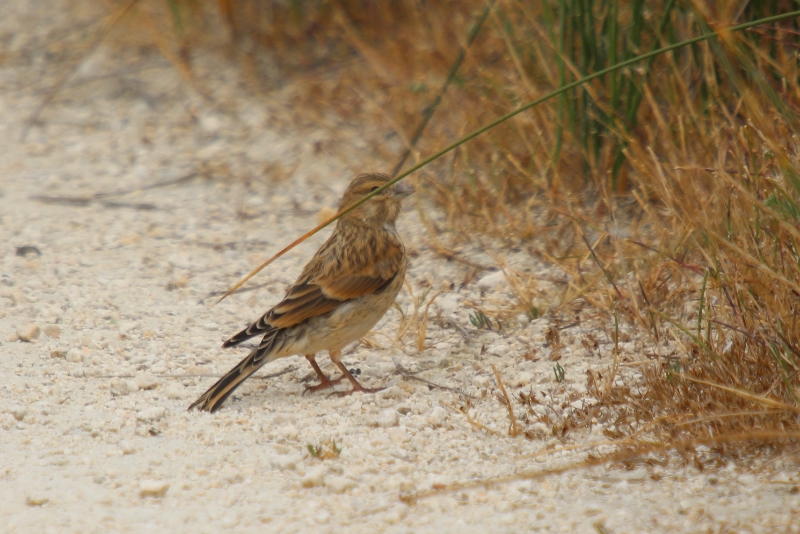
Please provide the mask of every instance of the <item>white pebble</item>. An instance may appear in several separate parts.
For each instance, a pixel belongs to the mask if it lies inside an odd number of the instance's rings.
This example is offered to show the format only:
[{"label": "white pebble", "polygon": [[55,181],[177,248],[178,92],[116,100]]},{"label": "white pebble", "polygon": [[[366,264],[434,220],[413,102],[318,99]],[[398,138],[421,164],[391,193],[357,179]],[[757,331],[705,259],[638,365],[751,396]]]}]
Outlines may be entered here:
[{"label": "white pebble", "polygon": [[140,495],[144,497],[163,497],[166,493],[170,484],[164,481],[149,479],[147,479],[140,482],[139,489],[140,487]]},{"label": "white pebble", "polygon": [[404,396],[403,390],[399,387],[395,385],[383,390],[378,393],[379,397],[385,399],[398,399]]},{"label": "white pebble", "polygon": [[472,382],[474,387],[479,388],[488,388],[490,384],[490,379],[486,376],[480,375],[475,377],[474,377]]},{"label": "white pebble", "polygon": [[399,415],[397,411],[393,409],[389,410],[385,410],[381,411],[378,417],[378,425],[383,428],[387,428],[396,426],[399,421]]},{"label": "white pebble", "polygon": [[299,432],[297,428],[293,426],[286,426],[279,429],[279,434],[287,439],[291,440],[295,440],[299,437]]},{"label": "white pebble", "polygon": [[398,523],[404,519],[408,513],[408,506],[404,504],[398,504],[388,511],[385,517],[385,521],[389,524],[394,524]]},{"label": "white pebble", "polygon": [[83,355],[80,349],[75,348],[71,348],[67,353],[65,357],[66,360],[73,363],[81,363],[83,359]]},{"label": "white pebble", "polygon": [[156,377],[150,373],[143,372],[137,374],[135,378],[135,382],[139,389],[145,390],[152,389],[156,387],[158,383]]},{"label": "white pebble", "polygon": [[282,471],[292,471],[297,469],[297,465],[301,462],[300,456],[296,455],[276,455],[270,459],[272,467],[278,469]]},{"label": "white pebble", "polygon": [[108,431],[113,432],[118,432],[124,425],[124,420],[120,417],[114,417],[109,421],[105,424],[104,428]]},{"label": "white pebble", "polygon": [[313,487],[317,487],[322,486],[325,482],[325,470],[324,466],[320,465],[312,468],[307,471],[304,477],[301,482],[302,486],[308,488]]},{"label": "white pebble", "polygon": [[124,396],[134,392],[139,390],[139,388],[136,383],[130,380],[127,380],[115,377],[110,380],[109,384],[109,388],[113,396]]},{"label": "white pebble", "polygon": [[398,427],[387,428],[387,433],[392,441],[396,443],[405,443],[410,439],[405,427],[400,426]]},{"label": "white pebble", "polygon": [[118,323],[118,327],[120,334],[126,334],[128,333],[137,327],[136,323],[132,321],[121,321]]},{"label": "white pebble", "polygon": [[167,398],[175,400],[181,399],[185,397],[186,393],[185,387],[180,384],[172,382],[168,385],[166,389],[166,394]]},{"label": "white pebble", "polygon": [[507,356],[510,350],[510,346],[501,342],[500,343],[496,343],[487,348],[487,353],[492,355],[499,356]]},{"label": "white pebble", "polygon": [[477,284],[478,288],[484,290],[489,290],[494,288],[502,283],[502,284],[506,283],[506,277],[504,271],[498,271],[488,275],[480,279]]},{"label": "white pebble", "polygon": [[219,325],[215,323],[209,322],[210,323],[205,323],[203,326],[204,329],[210,331],[214,331],[219,330]]},{"label": "white pebble", "polygon": [[156,406],[136,412],[136,419],[140,421],[157,421],[163,418],[167,413],[165,408],[161,406]]},{"label": "white pebble", "polygon": [[31,323],[18,327],[16,331],[17,337],[20,341],[26,342],[30,342],[38,338],[40,334],[40,328],[36,325]]},{"label": "white pebble", "polygon": [[335,493],[343,493],[356,485],[351,479],[344,477],[331,477],[325,481],[325,486]]},{"label": "white pebble", "polygon": [[27,413],[27,406],[14,406],[9,409],[7,413],[10,413],[16,421],[22,421]]},{"label": "white pebble", "polygon": [[428,422],[434,426],[439,426],[443,425],[447,417],[447,413],[445,409],[440,406],[435,406],[431,412],[428,418]]},{"label": "white pebble", "polygon": [[414,450],[418,451],[422,451],[425,447],[425,438],[421,435],[417,433],[410,441],[410,445]]},{"label": "white pebble", "polygon": [[44,332],[48,337],[56,339],[60,337],[61,329],[56,325],[48,325],[44,327]]},{"label": "white pebble", "polygon": [[123,455],[130,455],[135,453],[136,451],[135,445],[131,441],[123,440],[118,443],[118,447]]},{"label": "white pebble", "polygon": [[454,293],[448,293],[438,298],[435,302],[436,305],[445,317],[453,316],[457,311],[459,307],[459,296]]}]

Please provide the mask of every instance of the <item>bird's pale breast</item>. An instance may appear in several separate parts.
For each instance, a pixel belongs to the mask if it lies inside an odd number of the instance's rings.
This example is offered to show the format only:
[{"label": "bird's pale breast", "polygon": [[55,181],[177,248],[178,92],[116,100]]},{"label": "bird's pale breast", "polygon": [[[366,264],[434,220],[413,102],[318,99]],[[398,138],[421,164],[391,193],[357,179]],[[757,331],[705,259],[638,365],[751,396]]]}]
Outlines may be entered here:
[{"label": "bird's pale breast", "polygon": [[329,313],[309,319],[302,324],[287,330],[287,338],[291,340],[274,356],[278,358],[296,354],[309,354],[327,350],[339,350],[348,344],[363,337],[373,328],[394,302],[403,284],[407,263],[404,258],[400,269],[390,284],[378,292],[360,297],[344,304]]}]

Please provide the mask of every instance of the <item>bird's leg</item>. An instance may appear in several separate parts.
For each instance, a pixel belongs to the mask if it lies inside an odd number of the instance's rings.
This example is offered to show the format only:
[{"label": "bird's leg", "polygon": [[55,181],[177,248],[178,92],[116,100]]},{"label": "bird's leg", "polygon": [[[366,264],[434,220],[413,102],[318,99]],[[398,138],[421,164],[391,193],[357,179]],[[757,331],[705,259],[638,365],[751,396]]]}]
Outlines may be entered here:
[{"label": "bird's leg", "polygon": [[310,392],[315,392],[320,390],[329,388],[333,386],[344,378],[344,375],[334,380],[330,380],[322,371],[315,360],[315,354],[305,355],[305,356],[315,371],[320,381],[319,385],[308,387],[304,390],[303,394]]},{"label": "bird's leg", "polygon": [[385,387],[377,388],[364,388],[355,378],[340,360],[341,352],[339,351],[330,351],[329,355],[334,364],[339,368],[345,378],[346,377],[351,383],[354,389],[347,391],[335,392],[330,395],[345,396],[349,395],[357,391],[365,393],[376,393],[385,389]]}]

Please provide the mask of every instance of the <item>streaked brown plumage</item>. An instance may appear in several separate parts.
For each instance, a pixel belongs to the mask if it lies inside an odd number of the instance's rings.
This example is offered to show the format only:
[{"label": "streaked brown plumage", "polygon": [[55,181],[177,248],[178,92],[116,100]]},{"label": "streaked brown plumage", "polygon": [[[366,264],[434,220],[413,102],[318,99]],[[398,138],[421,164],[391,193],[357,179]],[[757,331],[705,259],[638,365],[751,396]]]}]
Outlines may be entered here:
[{"label": "streaked brown plumage", "polygon": [[[404,246],[394,226],[400,211],[401,200],[414,192],[413,187],[403,184],[396,184],[371,199],[338,220],[335,231],[306,266],[283,300],[248,327],[225,342],[222,347],[235,346],[252,337],[263,336],[260,344],[241,362],[224,376],[189,407],[215,412],[240,384],[263,365],[278,358],[300,354],[304,354],[320,379],[320,384],[310,390],[322,389],[335,384],[321,370],[315,360],[315,353],[326,349],[331,359],[353,386],[353,391],[372,392],[379,391],[363,388],[340,361],[341,348],[367,334],[391,306],[403,284],[407,263]],[[353,179],[343,197],[339,210],[351,205],[389,180],[388,176],[380,174],[365,174]]]}]

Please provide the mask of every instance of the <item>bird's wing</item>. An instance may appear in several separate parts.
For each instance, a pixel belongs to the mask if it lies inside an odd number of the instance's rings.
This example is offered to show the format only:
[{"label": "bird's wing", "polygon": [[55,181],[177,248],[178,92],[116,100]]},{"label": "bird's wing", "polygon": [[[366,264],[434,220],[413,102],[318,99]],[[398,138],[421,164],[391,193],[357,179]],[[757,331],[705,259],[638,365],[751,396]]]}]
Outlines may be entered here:
[{"label": "bird's wing", "polygon": [[311,261],[295,284],[290,288],[283,300],[244,330],[225,342],[224,347],[236,345],[252,337],[266,333],[272,329],[288,328],[299,324],[306,320],[332,311],[346,302],[380,291],[393,280],[402,269],[405,261],[404,249],[401,243],[385,243],[376,253],[376,248],[368,247],[371,253],[347,257],[340,261],[324,261],[325,257],[330,258],[331,254],[323,248]]},{"label": "bird's wing", "polygon": [[285,328],[296,325],[310,318],[327,313],[347,302],[379,291],[392,281],[402,268],[404,260],[403,245],[391,244],[378,254],[361,256],[350,262],[345,261],[332,263],[316,275],[300,281],[291,288],[284,299],[265,315],[266,322],[274,327]]}]

